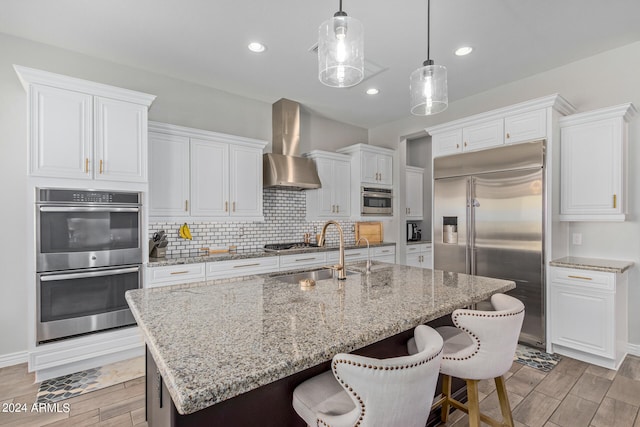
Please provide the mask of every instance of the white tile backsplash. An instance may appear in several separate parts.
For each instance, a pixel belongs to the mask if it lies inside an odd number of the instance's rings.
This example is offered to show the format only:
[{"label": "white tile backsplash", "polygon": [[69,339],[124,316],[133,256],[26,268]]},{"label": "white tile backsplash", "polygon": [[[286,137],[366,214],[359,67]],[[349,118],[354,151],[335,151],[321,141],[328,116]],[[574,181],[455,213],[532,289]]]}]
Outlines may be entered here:
[{"label": "white tile backsplash", "polygon": [[[155,222],[151,217],[149,224],[149,238],[157,230],[165,230],[168,237],[167,256],[187,251],[197,251],[202,248],[227,248],[232,245],[236,245],[238,250],[253,250],[260,249],[267,243],[301,242],[305,233],[310,233],[315,244],[315,234],[319,234],[323,225],[327,221],[306,221],[306,197],[305,192],[280,188],[264,188],[263,192],[264,222],[229,221],[223,222],[187,222],[194,240],[189,241],[179,237],[179,229],[183,222]],[[355,244],[355,234],[352,230],[355,226],[355,221],[347,220],[338,220],[343,229],[346,244]],[[326,235],[327,245],[339,245],[339,234],[337,228],[330,226]]]}]

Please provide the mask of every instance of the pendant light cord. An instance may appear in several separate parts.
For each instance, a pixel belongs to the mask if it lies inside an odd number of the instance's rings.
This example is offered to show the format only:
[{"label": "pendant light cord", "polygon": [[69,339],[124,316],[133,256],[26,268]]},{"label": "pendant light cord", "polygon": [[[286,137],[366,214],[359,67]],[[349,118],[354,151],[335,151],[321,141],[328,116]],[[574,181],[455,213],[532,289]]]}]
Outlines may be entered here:
[{"label": "pendant light cord", "polygon": [[430,60],[430,10],[430,0],[428,0],[427,17],[427,60]]},{"label": "pendant light cord", "polygon": [[342,0],[340,0],[339,3],[339,12],[342,12]]}]

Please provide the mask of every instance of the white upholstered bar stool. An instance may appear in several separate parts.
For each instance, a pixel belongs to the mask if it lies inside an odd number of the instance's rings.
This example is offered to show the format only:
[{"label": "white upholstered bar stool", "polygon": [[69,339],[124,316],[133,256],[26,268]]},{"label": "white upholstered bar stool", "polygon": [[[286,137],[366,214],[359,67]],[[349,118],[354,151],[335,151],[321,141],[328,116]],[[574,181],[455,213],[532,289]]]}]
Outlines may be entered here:
[{"label": "white upholstered bar stool", "polygon": [[354,427],[388,427],[392,426],[413,427],[424,427],[430,411],[439,372],[443,342],[441,337],[434,329],[421,324],[414,330],[414,338],[419,352],[413,355],[384,359],[378,359],[343,353],[335,355],[332,360],[332,370],[312,378],[300,384],[293,392],[293,407],[298,414],[309,426]]},{"label": "white upholstered bar stool", "polygon": [[[513,421],[503,376],[511,368],[524,317],[524,304],[517,299],[504,294],[496,294],[491,297],[491,303],[495,311],[486,311],[459,309],[452,312],[452,319],[455,327],[448,326],[437,328],[444,340],[443,357],[440,370],[443,375],[442,397],[432,404],[434,409],[442,404],[441,420],[446,423],[450,406],[460,409],[469,414],[469,427],[479,427],[481,421],[493,426],[513,426]],[[480,413],[478,395],[478,381],[494,378],[500,405],[503,421],[501,422]],[[465,405],[451,397],[451,376],[466,380],[468,404]],[[409,353],[416,352],[415,344],[410,340],[408,344]]]}]

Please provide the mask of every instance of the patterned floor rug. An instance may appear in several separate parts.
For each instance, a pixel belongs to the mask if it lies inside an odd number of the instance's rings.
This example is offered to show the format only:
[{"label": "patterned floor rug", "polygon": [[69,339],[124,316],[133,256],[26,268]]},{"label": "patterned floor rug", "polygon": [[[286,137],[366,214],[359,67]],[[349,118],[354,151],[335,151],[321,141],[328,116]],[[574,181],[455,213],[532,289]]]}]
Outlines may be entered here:
[{"label": "patterned floor rug", "polygon": [[560,356],[556,354],[550,354],[538,349],[519,344],[518,344],[514,358],[514,361],[534,368],[545,372],[549,372],[556,366],[560,359]]},{"label": "patterned floor rug", "polygon": [[144,356],[139,357],[59,377],[43,381],[40,385],[37,395],[36,403],[52,403],[97,390],[134,379],[145,375],[145,363]]}]

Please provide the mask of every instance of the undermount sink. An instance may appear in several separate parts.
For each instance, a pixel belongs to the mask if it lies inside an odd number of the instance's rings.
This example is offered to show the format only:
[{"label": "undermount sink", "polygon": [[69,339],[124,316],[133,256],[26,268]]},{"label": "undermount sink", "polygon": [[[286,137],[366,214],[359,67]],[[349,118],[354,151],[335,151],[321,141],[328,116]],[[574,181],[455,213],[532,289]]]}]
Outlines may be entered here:
[{"label": "undermount sink", "polygon": [[[337,277],[337,273],[333,270],[326,268],[319,268],[315,269],[301,272],[291,273],[287,273],[271,275],[270,277],[284,282],[291,283],[295,284],[307,279],[311,279],[314,281],[329,279]],[[346,275],[359,274],[359,273],[346,270]]]}]

